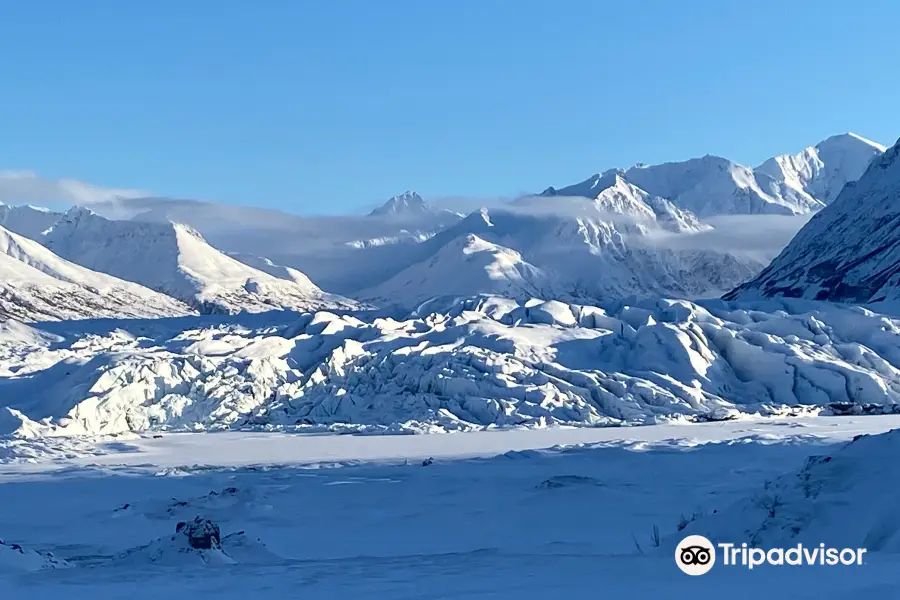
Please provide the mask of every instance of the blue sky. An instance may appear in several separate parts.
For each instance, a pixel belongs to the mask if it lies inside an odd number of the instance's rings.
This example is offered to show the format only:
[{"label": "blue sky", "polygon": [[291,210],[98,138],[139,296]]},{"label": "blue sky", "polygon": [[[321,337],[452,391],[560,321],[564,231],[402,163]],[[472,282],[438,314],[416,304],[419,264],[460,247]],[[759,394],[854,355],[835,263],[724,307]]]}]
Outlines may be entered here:
[{"label": "blue sky", "polygon": [[898,49],[895,43],[900,4],[892,0],[800,2],[768,1],[707,2],[568,0],[328,0],[155,0],[149,3],[108,0],[0,1],[0,169],[31,169],[46,177],[72,177],[108,186],[147,189],[159,194],[276,207],[294,212],[331,213],[357,210],[410,188],[428,196],[497,197],[568,184],[608,167],[676,160],[712,152],[752,165],[772,154],[798,150],[829,135],[849,130],[890,145],[900,134]]}]

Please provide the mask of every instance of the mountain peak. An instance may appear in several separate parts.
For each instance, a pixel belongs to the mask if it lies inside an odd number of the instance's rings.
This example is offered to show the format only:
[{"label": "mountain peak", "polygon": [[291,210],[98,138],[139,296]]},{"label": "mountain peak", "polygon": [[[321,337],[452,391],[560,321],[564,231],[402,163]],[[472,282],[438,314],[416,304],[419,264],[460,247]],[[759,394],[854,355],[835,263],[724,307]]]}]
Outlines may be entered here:
[{"label": "mountain peak", "polygon": [[379,216],[403,214],[422,214],[430,212],[430,208],[423,198],[418,193],[411,191],[407,191],[402,194],[395,196],[391,198],[381,206],[375,209],[368,214],[371,216]]},{"label": "mountain peak", "polygon": [[815,146],[820,149],[825,146],[836,145],[843,145],[852,144],[862,146],[868,146],[880,152],[885,152],[887,147],[857,134],[852,132],[848,132],[830,136]]},{"label": "mountain peak", "polygon": [[804,226],[775,260],[756,278],[726,295],[726,299],[755,299],[759,297],[794,297],[859,304],[900,299],[900,274],[897,269],[900,259],[900,230],[896,227],[900,214],[900,141],[895,146],[873,157],[861,178],[845,185],[835,199]]},{"label": "mountain peak", "polygon": [[97,215],[94,211],[84,206],[74,205],[63,213],[63,218],[71,222],[80,220],[80,219],[92,217]]}]

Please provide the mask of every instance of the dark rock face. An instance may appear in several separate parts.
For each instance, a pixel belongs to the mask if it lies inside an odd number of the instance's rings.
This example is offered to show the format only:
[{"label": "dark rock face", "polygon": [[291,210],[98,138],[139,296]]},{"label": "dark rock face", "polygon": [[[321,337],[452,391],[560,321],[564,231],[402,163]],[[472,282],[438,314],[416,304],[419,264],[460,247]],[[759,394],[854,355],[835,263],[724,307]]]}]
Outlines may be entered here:
[{"label": "dark rock face", "polygon": [[204,519],[198,516],[192,522],[179,522],[176,526],[176,533],[181,533],[187,537],[189,545],[193,548],[202,550],[207,549],[219,548],[221,540],[219,526],[207,519]]}]

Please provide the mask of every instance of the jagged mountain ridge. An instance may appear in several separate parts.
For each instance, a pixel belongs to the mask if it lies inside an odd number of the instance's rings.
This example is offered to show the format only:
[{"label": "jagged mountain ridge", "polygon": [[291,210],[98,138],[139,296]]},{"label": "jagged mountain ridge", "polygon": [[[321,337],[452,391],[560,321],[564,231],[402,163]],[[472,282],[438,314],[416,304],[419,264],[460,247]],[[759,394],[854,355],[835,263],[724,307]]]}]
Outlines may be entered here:
[{"label": "jagged mountain ridge", "polygon": [[833,202],[848,182],[858,180],[875,157],[887,150],[885,146],[851,133],[847,133],[830,137],[816,145],[808,147],[797,154],[776,156],[756,167],[755,171],[764,173],[795,188],[803,191],[827,205]]},{"label": "jagged mountain ridge", "polygon": [[763,297],[797,297],[842,302],[867,303],[900,299],[900,141],[873,161],[859,180],[846,185],[833,203],[814,216],[760,275],[726,295],[727,299],[745,299]]},{"label": "jagged mountain ridge", "polygon": [[558,189],[551,187],[542,192],[542,196],[578,196],[592,198],[603,188],[602,180],[614,172],[650,195],[665,198],[680,208],[688,210],[701,217],[732,214],[803,214],[818,211],[834,199],[846,183],[859,178],[871,160],[885,150],[884,146],[851,133],[831,137],[797,154],[776,156],[753,169],[713,155],[681,161],[650,165],[637,165],[625,170],[613,170],[594,175],[581,182]]},{"label": "jagged mountain ridge", "polygon": [[[513,207],[535,213],[597,217],[603,217],[636,227],[658,227],[676,233],[687,233],[707,230],[709,226],[702,224],[696,215],[689,211],[681,209],[667,199],[652,195],[628,181],[623,171],[613,170],[584,182],[584,193],[558,194],[575,200],[562,205],[557,201],[550,202],[546,199],[554,194],[547,191],[536,197],[531,196],[516,199],[511,203]],[[591,200],[587,202],[578,201],[578,197]],[[627,217],[621,221],[616,217]]]},{"label": "jagged mountain ridge", "polygon": [[419,245],[415,262],[380,284],[359,292],[358,297],[377,304],[393,303],[409,307],[432,296],[462,294],[501,294],[518,299],[537,298],[575,301],[653,295],[692,297],[716,295],[753,276],[764,265],[753,259],[714,251],[674,250],[656,244],[654,236],[659,233],[688,235],[709,229],[693,215],[660,198],[654,198],[624,180],[619,174],[610,174],[593,187],[597,195],[589,201],[570,197],[564,205],[541,198],[523,198],[507,207],[479,210]]},{"label": "jagged mountain ridge", "polygon": [[13,206],[0,203],[0,226],[8,230],[31,239],[37,239],[59,219],[62,214],[42,208],[31,206]]},{"label": "jagged mountain ridge", "polygon": [[173,223],[146,223],[130,221],[111,221],[83,208],[74,208],[66,213],[41,239],[48,248],[71,261],[95,270],[133,281],[197,307],[202,312],[256,312],[275,309],[306,309],[328,307],[352,307],[354,302],[324,293],[309,280],[283,279],[247,265],[215,249],[196,231],[185,225]]}]

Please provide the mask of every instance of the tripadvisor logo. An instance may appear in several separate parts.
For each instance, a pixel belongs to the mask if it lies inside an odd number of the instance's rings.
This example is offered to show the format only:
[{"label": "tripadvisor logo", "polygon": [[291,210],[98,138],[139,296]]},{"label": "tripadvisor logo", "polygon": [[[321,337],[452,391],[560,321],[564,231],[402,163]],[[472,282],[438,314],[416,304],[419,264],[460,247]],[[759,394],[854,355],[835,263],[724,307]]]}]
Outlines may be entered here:
[{"label": "tripadvisor logo", "polygon": [[684,573],[694,576],[706,574],[715,564],[716,560],[715,549],[713,545],[707,538],[697,535],[691,535],[684,538],[678,545],[675,552],[675,559],[678,566]]},{"label": "tripadvisor logo", "polygon": [[864,548],[840,548],[826,547],[824,543],[817,546],[808,547],[801,544],[787,548],[772,548],[768,550],[750,547],[745,543],[738,545],[731,543],[720,543],[716,545],[703,536],[691,535],[681,540],[675,551],[676,564],[684,573],[694,576],[706,574],[717,563],[717,553],[723,566],[742,566],[750,569],[767,564],[775,566],[800,566],[809,565],[832,566],[842,565],[847,566],[863,564],[863,555],[868,551]]}]

